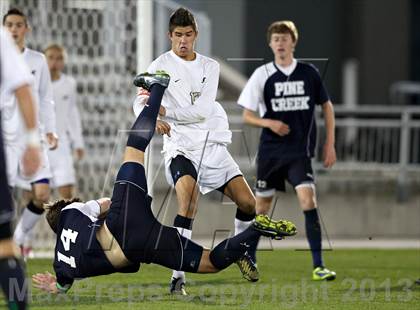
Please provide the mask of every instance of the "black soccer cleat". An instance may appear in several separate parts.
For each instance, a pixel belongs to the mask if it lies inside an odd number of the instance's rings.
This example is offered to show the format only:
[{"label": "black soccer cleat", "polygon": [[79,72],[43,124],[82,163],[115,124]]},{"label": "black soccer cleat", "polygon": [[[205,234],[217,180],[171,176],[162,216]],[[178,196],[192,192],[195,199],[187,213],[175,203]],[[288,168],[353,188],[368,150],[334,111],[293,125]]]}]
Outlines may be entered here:
[{"label": "black soccer cleat", "polygon": [[147,90],[148,91],[150,91],[152,85],[157,84],[158,84],[166,88],[168,87],[170,79],[170,76],[164,71],[156,71],[156,73],[155,74],[149,73],[148,72],[142,73],[136,76],[133,82],[134,86],[140,87]]}]

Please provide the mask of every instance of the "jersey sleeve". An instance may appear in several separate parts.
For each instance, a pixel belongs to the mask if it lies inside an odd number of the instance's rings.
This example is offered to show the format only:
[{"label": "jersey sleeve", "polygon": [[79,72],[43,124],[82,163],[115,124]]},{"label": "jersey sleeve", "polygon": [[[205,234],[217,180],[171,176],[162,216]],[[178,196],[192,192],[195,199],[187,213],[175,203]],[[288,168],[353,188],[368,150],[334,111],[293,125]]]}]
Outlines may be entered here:
[{"label": "jersey sleeve", "polygon": [[29,85],[33,82],[33,78],[29,71],[29,70],[22,57],[19,53],[11,37],[4,29],[0,27],[0,63],[1,61],[0,70],[1,88],[5,93],[9,93],[13,92],[18,88],[25,85]]},{"label": "jersey sleeve", "polygon": [[44,56],[42,59],[42,67],[41,71],[39,93],[40,115],[41,121],[45,128],[45,133],[56,133],[56,124],[55,105],[53,99],[52,90],[51,79],[47,63]]},{"label": "jersey sleeve", "polygon": [[199,97],[196,100],[193,105],[186,108],[166,108],[166,113],[165,118],[175,120],[179,122],[190,123],[203,121],[211,115],[213,111],[216,98],[219,80],[220,67],[218,63],[214,61],[208,63],[205,65],[209,67],[205,70],[209,73],[207,75]]},{"label": "jersey sleeve", "polygon": [[245,108],[253,111],[257,111],[259,106],[264,104],[264,98],[263,94],[264,90],[261,81],[265,81],[266,77],[261,77],[261,70],[256,69],[253,73],[242,91],[238,100],[239,105]]},{"label": "jersey sleeve", "polygon": [[101,211],[99,202],[95,200],[91,200],[84,203],[73,203],[65,207],[62,211],[70,209],[77,209],[85,215],[89,217],[92,221],[96,221]]},{"label": "jersey sleeve", "polygon": [[100,205],[98,201],[94,200],[91,200],[87,202],[82,206],[81,205],[80,209],[85,215],[96,218],[100,215],[101,210],[100,209]]},{"label": "jersey sleeve", "polygon": [[75,80],[71,80],[72,83],[70,101],[70,108],[68,122],[69,128],[68,126],[68,131],[71,141],[73,145],[73,148],[78,149],[84,149],[84,143],[82,133],[82,125],[79,111],[77,103],[77,95],[76,84]]},{"label": "jersey sleeve", "polygon": [[317,105],[321,105],[325,103],[330,100],[329,94],[328,93],[322,80],[319,72],[317,68],[313,67],[314,68],[315,82],[315,102]]},{"label": "jersey sleeve", "polygon": [[56,282],[56,286],[59,292],[62,293],[66,293],[71,287],[73,285],[74,279],[72,279],[68,277],[63,275],[59,272],[57,274],[56,272],[56,277],[57,281]]}]

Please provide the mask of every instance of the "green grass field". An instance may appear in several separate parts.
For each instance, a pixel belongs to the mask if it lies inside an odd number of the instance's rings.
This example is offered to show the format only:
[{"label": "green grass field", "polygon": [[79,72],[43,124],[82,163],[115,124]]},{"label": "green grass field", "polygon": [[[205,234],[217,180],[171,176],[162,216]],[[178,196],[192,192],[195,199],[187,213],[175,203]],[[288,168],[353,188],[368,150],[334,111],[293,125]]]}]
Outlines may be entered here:
[{"label": "green grass field", "polygon": [[[36,289],[31,290],[31,309],[113,309],[180,309],[184,310],[201,308],[206,309],[420,309],[420,285],[414,284],[414,280],[420,278],[420,250],[337,250],[324,253],[329,267],[338,273],[336,281],[319,283],[310,281],[310,254],[305,251],[283,250],[274,251],[259,251],[259,263],[261,278],[258,283],[249,283],[243,280],[236,265],[218,274],[206,275],[189,274],[188,279],[188,297],[172,296],[168,294],[169,270],[155,265],[143,265],[138,274],[116,274],[77,281],[68,295],[51,295],[43,293]],[[37,272],[52,271],[51,260],[29,260],[27,272],[31,275]],[[0,307],[4,307],[4,302],[0,301]]]}]

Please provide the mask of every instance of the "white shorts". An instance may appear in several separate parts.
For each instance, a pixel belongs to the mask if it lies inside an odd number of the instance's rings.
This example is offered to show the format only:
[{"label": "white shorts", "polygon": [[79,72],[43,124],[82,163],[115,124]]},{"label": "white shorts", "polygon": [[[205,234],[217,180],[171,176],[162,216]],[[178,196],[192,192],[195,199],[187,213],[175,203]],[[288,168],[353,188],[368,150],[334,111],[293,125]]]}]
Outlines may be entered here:
[{"label": "white shorts", "polygon": [[[14,153],[18,156],[14,157],[20,159],[15,161],[19,162],[17,165],[14,163],[15,159],[12,159],[14,169],[16,169],[16,174],[9,180],[9,184],[13,187],[17,187],[21,188],[25,190],[31,190],[31,183],[35,182],[42,179],[50,179],[52,175],[51,172],[47,152],[48,148],[46,144],[42,143],[41,146],[41,166],[35,174],[29,177],[28,177],[23,174],[21,157],[23,153],[24,148],[20,148],[20,154]],[[14,150],[18,153],[19,151]],[[8,149],[8,147],[5,148]]]},{"label": "white shorts", "polygon": [[69,143],[65,143],[64,141],[60,141],[58,148],[54,150],[48,150],[48,155],[52,176],[50,183],[51,188],[55,188],[67,185],[74,185],[76,181],[75,174],[74,164],[71,149]]},{"label": "white shorts", "polygon": [[237,164],[232,157],[224,144],[211,144],[206,147],[203,155],[201,150],[190,151],[182,150],[178,150],[171,152],[165,152],[165,174],[168,183],[173,186],[173,181],[170,170],[170,166],[172,159],[179,155],[183,156],[190,160],[194,166],[198,174],[198,182],[201,194],[206,194],[224,185],[235,176],[242,175],[242,173]]}]

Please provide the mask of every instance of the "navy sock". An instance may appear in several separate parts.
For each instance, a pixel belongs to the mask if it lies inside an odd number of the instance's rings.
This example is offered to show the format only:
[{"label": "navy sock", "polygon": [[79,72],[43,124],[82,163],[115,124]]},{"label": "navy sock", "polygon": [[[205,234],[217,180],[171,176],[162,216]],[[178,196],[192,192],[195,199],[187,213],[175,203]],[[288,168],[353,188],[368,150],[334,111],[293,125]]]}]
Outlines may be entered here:
[{"label": "navy sock", "polygon": [[210,260],[217,269],[222,270],[226,268],[236,261],[241,258],[244,253],[249,250],[250,244],[259,239],[260,233],[251,226],[241,233],[231,238],[226,239],[217,245],[210,253]]},{"label": "navy sock", "polygon": [[318,213],[316,208],[312,209],[313,210],[304,211],[305,219],[306,234],[310,247],[312,255],[313,263],[314,268],[319,267],[323,267],[322,254],[322,245],[321,228],[319,220]]},{"label": "navy sock", "polygon": [[155,130],[157,117],[158,115],[161,102],[165,89],[166,88],[158,84],[154,84],[151,88],[150,96],[148,100],[148,106],[145,106],[133,125],[127,141],[127,146],[130,146],[144,152],[149,143],[153,136]]},{"label": "navy sock", "polygon": [[27,309],[27,284],[25,280],[25,276],[24,271],[18,259],[12,257],[8,258],[0,258],[0,283],[7,301],[8,303],[9,309]]},{"label": "navy sock", "polygon": [[174,227],[184,228],[190,230],[192,230],[192,227],[194,219],[189,218],[179,215],[177,215],[174,220]]},{"label": "navy sock", "polygon": [[27,209],[33,213],[40,215],[42,215],[43,214],[45,210],[42,208],[38,208],[35,204],[33,200],[31,200],[27,205]]},{"label": "navy sock", "polygon": [[[251,214],[248,214],[237,208],[235,216],[235,218],[241,221],[247,222],[252,221],[255,217],[255,213]],[[250,247],[249,248],[247,252],[253,260],[255,263],[256,261],[256,253],[258,244],[260,237],[259,237],[255,240],[253,240],[249,242]]]},{"label": "navy sock", "polygon": [[256,256],[258,244],[261,236],[259,236],[254,240],[250,241],[250,246],[248,252],[249,255],[256,264],[257,261]]}]

